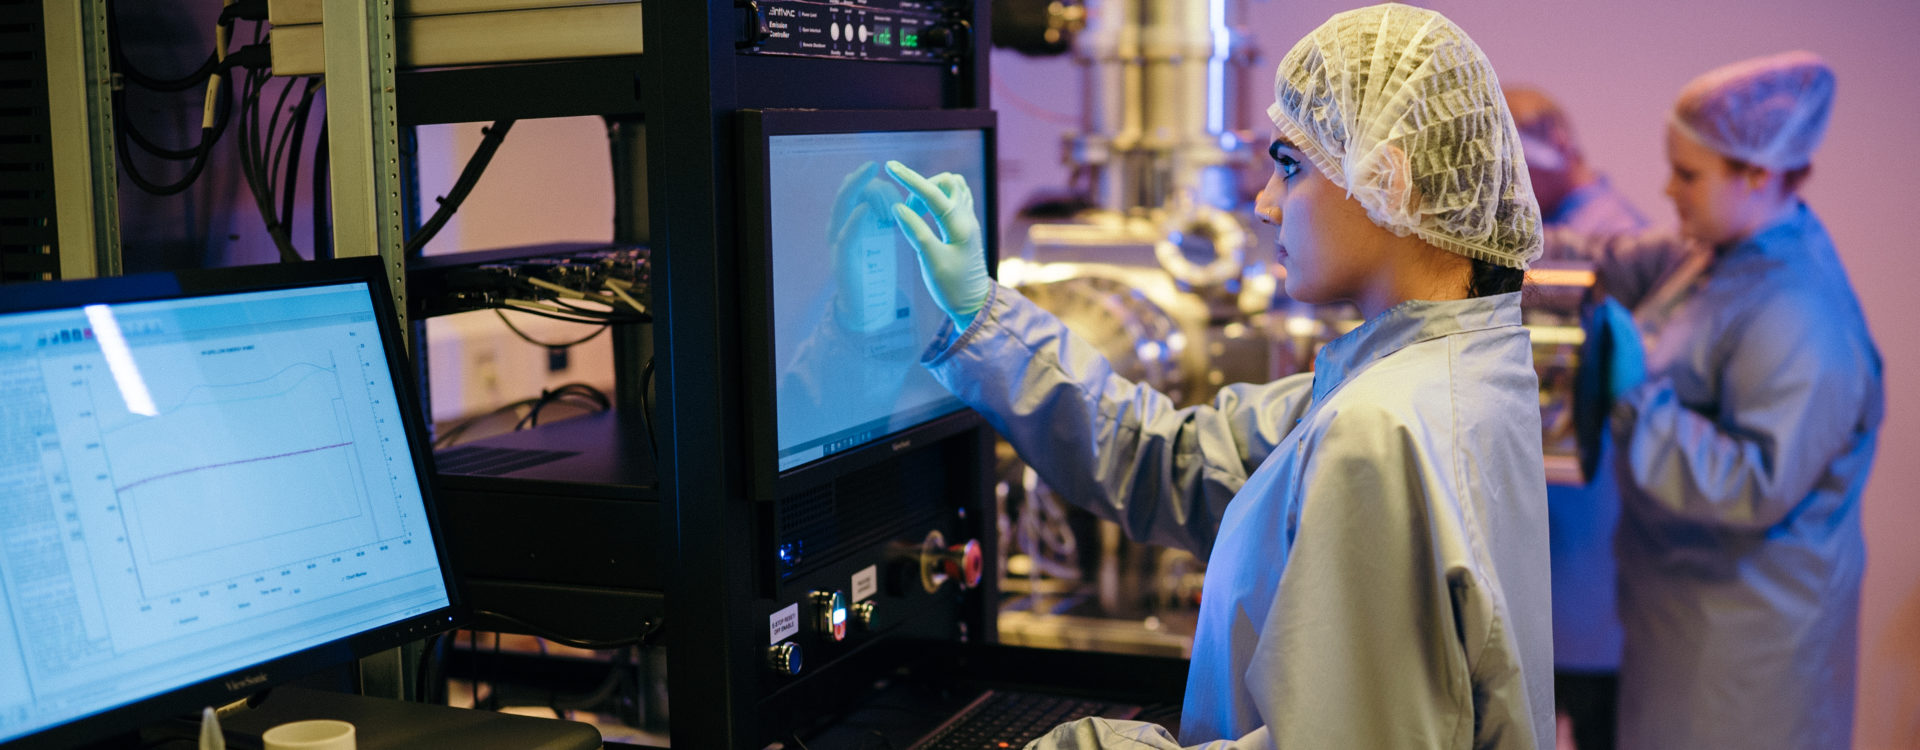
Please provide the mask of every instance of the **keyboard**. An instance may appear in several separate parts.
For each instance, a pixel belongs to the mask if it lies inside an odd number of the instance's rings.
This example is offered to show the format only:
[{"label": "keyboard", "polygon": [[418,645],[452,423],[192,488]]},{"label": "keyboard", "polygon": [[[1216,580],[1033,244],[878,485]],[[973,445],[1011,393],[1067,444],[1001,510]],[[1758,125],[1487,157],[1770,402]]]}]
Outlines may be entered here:
[{"label": "keyboard", "polygon": [[909,750],[1017,750],[1062,723],[1091,716],[1121,719],[1134,718],[1142,709],[1138,706],[1083,699],[1067,696],[1011,691],[989,690],[913,746]]}]

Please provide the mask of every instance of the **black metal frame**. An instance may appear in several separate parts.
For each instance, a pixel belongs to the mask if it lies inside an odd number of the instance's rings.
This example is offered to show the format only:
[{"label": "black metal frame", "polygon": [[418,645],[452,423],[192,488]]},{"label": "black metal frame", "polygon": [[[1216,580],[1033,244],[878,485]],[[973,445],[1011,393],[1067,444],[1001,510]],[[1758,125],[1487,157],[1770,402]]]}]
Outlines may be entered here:
[{"label": "black metal frame", "polygon": [[[735,51],[741,11],[722,3],[658,3],[650,6],[642,44],[647,51],[640,85],[648,127],[650,206],[657,314],[655,322],[663,432],[659,466],[664,519],[659,546],[663,568],[678,573],[667,587],[673,746],[747,749],[763,746],[755,721],[757,690],[738,676],[765,674],[754,600],[740,591],[754,580],[755,504],[748,500],[743,452],[738,449],[742,428],[739,291],[734,112],[747,108],[802,107],[859,109],[984,108],[988,101],[988,45],[980,36],[963,62],[952,67],[742,56]],[[975,4],[972,27],[987,28],[986,3]],[[983,492],[976,510],[984,515],[988,499]]]},{"label": "black metal frame", "polygon": [[18,57],[0,68],[0,82],[9,92],[9,106],[0,112],[0,132],[8,136],[0,147],[0,175],[6,175],[0,189],[0,283],[60,279],[61,245],[56,226],[57,218],[51,138],[43,2],[35,0],[0,10],[0,41]]},{"label": "black metal frame", "polygon": [[[633,539],[634,546],[656,550],[659,570],[668,573],[664,588],[673,746],[756,749],[766,745],[760,711],[768,694],[764,662],[767,567],[757,562],[778,522],[775,504],[753,502],[744,447],[754,427],[746,415],[743,351],[737,111],[772,107],[878,110],[987,108],[989,42],[976,32],[946,66],[756,55],[739,51],[749,10],[726,2],[658,2],[648,4],[642,55],[594,60],[403,72],[397,78],[397,99],[402,125],[592,114],[646,123],[646,243],[651,249],[654,300],[653,351],[657,397],[659,523],[651,538]],[[991,435],[976,421],[941,443],[977,462],[979,480],[966,486],[972,529],[990,517]],[[970,610],[961,624],[973,638],[992,639],[991,586],[969,593]],[[956,21],[977,30],[988,28],[988,2],[961,3]],[[628,373],[615,373],[622,384],[639,382]],[[637,370],[639,361],[616,365]]]}]

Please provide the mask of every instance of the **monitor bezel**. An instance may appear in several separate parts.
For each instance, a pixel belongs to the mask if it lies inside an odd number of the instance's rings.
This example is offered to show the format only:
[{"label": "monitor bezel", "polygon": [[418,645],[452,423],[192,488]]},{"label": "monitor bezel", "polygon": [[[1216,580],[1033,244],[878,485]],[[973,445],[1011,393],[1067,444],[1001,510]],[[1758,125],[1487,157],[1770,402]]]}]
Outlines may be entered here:
[{"label": "monitor bezel", "polygon": [[[449,601],[447,606],[351,636],[301,650],[242,669],[215,676],[78,718],[0,743],[5,748],[69,747],[127,734],[166,718],[194,714],[203,706],[222,706],[301,677],[464,625],[469,618],[433,495],[433,466],[410,360],[400,339],[397,322],[378,326],[389,363],[393,363],[396,404],[405,426],[418,477],[426,517]],[[0,297],[0,313],[69,308],[92,304],[120,304],[219,294],[240,293],[362,282],[368,285],[375,313],[382,321],[397,321],[384,261],[370,256],[297,263],[162,272],[102,278],[6,285]]]},{"label": "monitor bezel", "polygon": [[769,501],[809,490],[908,450],[978,427],[984,421],[967,407],[884,435],[861,445],[782,471],[778,466],[776,390],[778,364],[774,357],[772,197],[770,193],[771,143],[776,136],[883,132],[961,130],[981,132],[986,185],[974,186],[975,204],[984,233],[989,274],[997,267],[997,119],[993,110],[861,110],[745,109],[738,115],[741,204],[738,216],[741,255],[744,382],[749,489],[756,500]]}]

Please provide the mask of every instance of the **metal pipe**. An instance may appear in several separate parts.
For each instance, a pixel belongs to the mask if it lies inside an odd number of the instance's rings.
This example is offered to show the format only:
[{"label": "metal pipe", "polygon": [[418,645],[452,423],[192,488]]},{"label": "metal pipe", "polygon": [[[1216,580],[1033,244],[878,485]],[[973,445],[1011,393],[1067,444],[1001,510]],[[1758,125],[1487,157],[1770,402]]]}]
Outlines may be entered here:
[{"label": "metal pipe", "polygon": [[1075,166],[1094,175],[1089,197],[1104,209],[1137,216],[1153,213],[1186,198],[1226,208],[1233,199],[1231,190],[1220,191],[1220,184],[1232,184],[1231,175],[1217,175],[1228,159],[1222,144],[1227,126],[1235,37],[1227,22],[1227,0],[1108,0],[1088,7],[1087,26],[1076,38],[1076,62],[1083,67],[1084,101],[1081,132],[1068,136],[1068,158]]}]

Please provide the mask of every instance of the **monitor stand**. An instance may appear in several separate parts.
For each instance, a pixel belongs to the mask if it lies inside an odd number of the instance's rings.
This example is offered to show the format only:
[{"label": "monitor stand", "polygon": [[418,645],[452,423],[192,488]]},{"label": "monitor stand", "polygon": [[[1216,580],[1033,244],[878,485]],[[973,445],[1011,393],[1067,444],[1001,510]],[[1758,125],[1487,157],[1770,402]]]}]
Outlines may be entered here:
[{"label": "monitor stand", "polygon": [[278,724],[309,719],[339,719],[356,726],[356,750],[376,750],[439,747],[473,750],[596,750],[602,746],[601,734],[591,725],[573,721],[524,716],[284,686],[274,689],[261,704],[220,721],[230,744],[242,736],[248,739],[242,746],[259,747],[259,735]]}]

